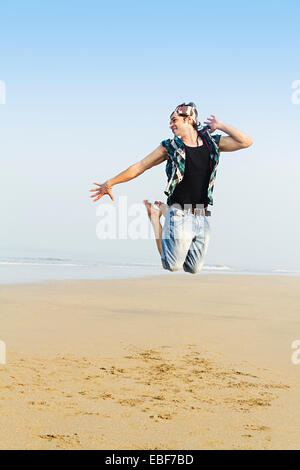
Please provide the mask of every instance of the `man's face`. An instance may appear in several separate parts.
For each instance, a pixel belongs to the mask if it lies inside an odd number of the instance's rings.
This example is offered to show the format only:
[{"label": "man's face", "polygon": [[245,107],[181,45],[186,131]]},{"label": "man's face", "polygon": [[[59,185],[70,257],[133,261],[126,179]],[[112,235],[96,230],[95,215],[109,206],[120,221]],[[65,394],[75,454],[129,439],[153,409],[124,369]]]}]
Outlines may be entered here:
[{"label": "man's face", "polygon": [[182,116],[177,113],[174,112],[171,116],[170,121],[170,128],[174,134],[176,136],[180,136],[185,133],[186,129],[190,126],[189,119]]}]

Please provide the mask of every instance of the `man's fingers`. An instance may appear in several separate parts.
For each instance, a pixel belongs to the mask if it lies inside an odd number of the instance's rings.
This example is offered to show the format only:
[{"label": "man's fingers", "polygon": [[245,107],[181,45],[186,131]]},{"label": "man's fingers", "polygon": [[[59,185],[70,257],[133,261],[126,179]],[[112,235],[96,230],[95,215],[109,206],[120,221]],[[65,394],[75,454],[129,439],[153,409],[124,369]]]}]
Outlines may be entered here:
[{"label": "man's fingers", "polygon": [[111,192],[108,188],[101,188],[102,185],[97,183],[93,183],[99,186],[99,188],[94,188],[88,191],[93,192],[95,192],[96,193],[89,196],[94,199],[94,202],[98,201],[100,198],[106,194],[108,194],[113,202],[114,200],[114,198]]}]

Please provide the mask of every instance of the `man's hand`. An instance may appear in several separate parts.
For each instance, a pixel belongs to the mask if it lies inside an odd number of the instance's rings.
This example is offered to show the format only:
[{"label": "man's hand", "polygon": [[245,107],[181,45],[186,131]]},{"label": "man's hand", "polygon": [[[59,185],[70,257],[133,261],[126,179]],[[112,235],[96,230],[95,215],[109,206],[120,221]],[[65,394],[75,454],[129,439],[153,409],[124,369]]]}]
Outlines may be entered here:
[{"label": "man's hand", "polygon": [[92,195],[89,197],[94,198],[94,202],[95,202],[99,199],[107,193],[114,202],[114,198],[111,191],[111,186],[109,186],[108,182],[106,182],[102,184],[94,183],[92,183],[98,186],[98,187],[94,189],[91,189],[90,192],[94,192],[96,193]]},{"label": "man's hand", "polygon": [[216,129],[220,129],[222,127],[222,123],[215,115],[211,115],[212,117],[206,119],[208,120],[204,122],[204,124],[209,125],[211,129],[210,132],[213,133]]}]

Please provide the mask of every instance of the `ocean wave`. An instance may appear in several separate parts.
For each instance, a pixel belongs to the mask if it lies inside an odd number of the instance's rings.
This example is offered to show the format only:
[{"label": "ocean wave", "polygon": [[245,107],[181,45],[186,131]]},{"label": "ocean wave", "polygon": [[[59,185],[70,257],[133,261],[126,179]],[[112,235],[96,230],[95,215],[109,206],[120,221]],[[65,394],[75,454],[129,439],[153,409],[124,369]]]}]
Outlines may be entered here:
[{"label": "ocean wave", "polygon": [[[110,269],[114,270],[117,269],[123,270],[146,269],[161,269],[161,263],[120,263],[90,262],[86,262],[82,260],[78,261],[79,262],[70,259],[49,257],[37,257],[33,258],[27,257],[2,257],[0,260],[0,266],[39,266],[70,267],[80,267]],[[233,269],[228,266],[222,265],[203,265],[203,271],[230,271]]]},{"label": "ocean wave", "polygon": [[44,261],[59,261],[57,262],[64,261],[71,261],[71,260],[67,258],[41,257],[16,257],[10,256],[12,257],[0,257],[0,261],[37,261],[35,260]]},{"label": "ocean wave", "polygon": [[286,269],[273,269],[272,272],[290,273],[300,273],[300,270]]},{"label": "ocean wave", "polygon": [[203,270],[210,270],[227,271],[231,271],[232,269],[231,267],[224,265],[204,265],[203,268]]},{"label": "ocean wave", "polygon": [[0,261],[0,265],[9,265],[28,266],[50,266],[61,267],[65,266],[70,267],[85,266],[89,266],[87,265],[70,263],[50,263],[26,262],[22,262],[14,261],[16,262],[10,261]]}]

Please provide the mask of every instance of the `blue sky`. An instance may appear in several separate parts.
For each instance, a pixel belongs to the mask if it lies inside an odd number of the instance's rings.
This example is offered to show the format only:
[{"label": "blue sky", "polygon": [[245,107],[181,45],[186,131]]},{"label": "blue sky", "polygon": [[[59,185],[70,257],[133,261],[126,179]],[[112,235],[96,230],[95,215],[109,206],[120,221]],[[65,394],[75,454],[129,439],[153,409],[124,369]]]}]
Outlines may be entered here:
[{"label": "blue sky", "polygon": [[[292,82],[300,79],[299,54],[300,6],[298,1],[227,2],[177,1],[126,2],[78,1],[1,1],[0,54],[0,79],[6,82],[7,103],[0,106],[1,200],[2,226],[0,242],[1,252],[22,254],[32,250],[42,253],[69,252],[101,258],[140,261],[159,261],[153,241],[99,241],[95,236],[96,208],[87,194],[93,181],[105,181],[148,154],[165,138],[170,137],[168,115],[178,103],[191,100],[197,103],[201,121],[211,114],[249,134],[255,142],[250,149],[222,155],[215,188],[212,226],[212,239],[206,262],[247,266],[300,268],[298,207],[299,203],[299,147],[296,140],[299,134],[300,105],[291,104]],[[139,202],[146,198],[164,200],[165,175],[163,164],[137,179],[114,188],[115,199],[126,194],[131,202]]]}]

